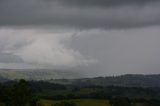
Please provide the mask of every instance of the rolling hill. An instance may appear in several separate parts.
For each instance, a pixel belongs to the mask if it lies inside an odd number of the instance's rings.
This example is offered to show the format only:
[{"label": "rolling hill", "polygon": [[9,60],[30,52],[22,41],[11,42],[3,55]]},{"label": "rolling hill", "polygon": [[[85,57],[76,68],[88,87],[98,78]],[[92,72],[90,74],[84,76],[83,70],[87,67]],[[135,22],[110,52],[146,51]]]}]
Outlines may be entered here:
[{"label": "rolling hill", "polygon": [[58,70],[42,69],[32,69],[34,70],[28,69],[16,69],[18,70],[10,69],[0,69],[0,81],[2,82],[8,80],[22,79],[31,80],[42,80],[53,83],[63,84],[67,85],[84,86],[113,86],[132,87],[160,87],[160,76],[159,74],[151,75],[130,74],[123,75],[117,76],[100,77],[90,78],[84,78],[80,77],[83,76],[79,73],[72,71],[62,71]]},{"label": "rolling hill", "polygon": [[68,79],[73,78],[79,78],[80,76],[80,74],[73,71],[63,71],[59,70],[43,69],[0,69],[0,80],[2,79],[6,79],[10,80],[19,79],[34,80],[44,80],[57,79],[70,78]]}]

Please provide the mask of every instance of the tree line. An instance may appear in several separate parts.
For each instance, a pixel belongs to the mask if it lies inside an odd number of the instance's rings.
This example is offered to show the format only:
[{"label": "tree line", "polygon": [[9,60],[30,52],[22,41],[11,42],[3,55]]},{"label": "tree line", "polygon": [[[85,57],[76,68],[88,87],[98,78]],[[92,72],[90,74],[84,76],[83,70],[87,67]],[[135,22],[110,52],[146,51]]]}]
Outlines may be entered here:
[{"label": "tree line", "polygon": [[27,106],[25,105],[30,106],[37,106],[38,97],[37,99],[36,97],[32,91],[32,90],[28,82],[22,79],[23,80],[21,80],[16,83],[9,85],[2,85],[1,83],[0,88],[0,102],[4,103],[5,105],[6,106]]}]

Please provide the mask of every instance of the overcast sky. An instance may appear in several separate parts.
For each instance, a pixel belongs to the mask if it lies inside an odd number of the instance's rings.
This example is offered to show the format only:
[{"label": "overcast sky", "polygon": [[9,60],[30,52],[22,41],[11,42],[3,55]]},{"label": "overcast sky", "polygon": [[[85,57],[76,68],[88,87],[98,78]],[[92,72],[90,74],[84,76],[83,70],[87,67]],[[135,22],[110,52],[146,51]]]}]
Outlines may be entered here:
[{"label": "overcast sky", "polygon": [[74,70],[79,72],[86,73],[91,76],[129,74],[160,74],[160,0],[0,0],[0,68],[43,68],[69,70]]}]

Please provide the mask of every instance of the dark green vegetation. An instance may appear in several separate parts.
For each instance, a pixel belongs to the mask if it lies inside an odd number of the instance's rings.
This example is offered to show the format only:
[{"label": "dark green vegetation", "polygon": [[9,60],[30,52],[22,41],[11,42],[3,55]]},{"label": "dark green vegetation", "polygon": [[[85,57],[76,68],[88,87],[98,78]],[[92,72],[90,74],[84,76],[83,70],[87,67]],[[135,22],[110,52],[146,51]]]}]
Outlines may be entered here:
[{"label": "dark green vegetation", "polygon": [[[9,80],[3,80],[0,85],[0,106],[160,106],[160,88],[158,84],[159,75],[152,75],[148,76],[138,75],[124,75],[126,76],[112,77],[104,77],[80,79],[72,79],[68,80],[64,79],[58,80],[41,81]],[[153,81],[154,82],[149,82],[149,81]],[[141,79],[142,81],[139,80]],[[112,82],[113,84],[110,83]]]},{"label": "dark green vegetation", "polygon": [[5,85],[1,85],[0,88],[0,101],[6,105],[4,106],[24,106],[26,105],[35,106],[36,102],[37,102],[37,98],[35,98],[35,97],[28,82],[24,80],[20,80],[19,82],[15,82],[8,85],[9,84]]}]

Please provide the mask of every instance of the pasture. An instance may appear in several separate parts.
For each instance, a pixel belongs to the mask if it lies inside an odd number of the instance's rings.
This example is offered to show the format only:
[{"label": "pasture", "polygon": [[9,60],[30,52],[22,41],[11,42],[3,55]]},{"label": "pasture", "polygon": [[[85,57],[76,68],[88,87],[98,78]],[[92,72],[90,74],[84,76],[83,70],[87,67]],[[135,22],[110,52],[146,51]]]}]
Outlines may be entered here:
[{"label": "pasture", "polygon": [[110,106],[108,101],[106,100],[102,100],[88,99],[80,99],[66,100],[46,100],[42,99],[44,100],[40,100],[40,103],[44,105],[45,106],[50,106],[55,104],[59,102],[65,101],[69,102],[73,102],[77,104],[77,106]]}]

